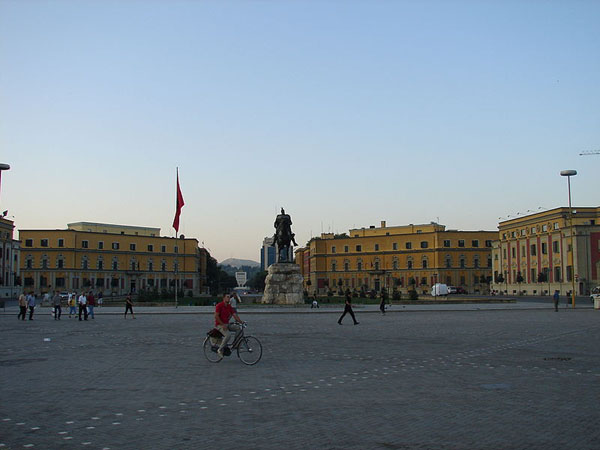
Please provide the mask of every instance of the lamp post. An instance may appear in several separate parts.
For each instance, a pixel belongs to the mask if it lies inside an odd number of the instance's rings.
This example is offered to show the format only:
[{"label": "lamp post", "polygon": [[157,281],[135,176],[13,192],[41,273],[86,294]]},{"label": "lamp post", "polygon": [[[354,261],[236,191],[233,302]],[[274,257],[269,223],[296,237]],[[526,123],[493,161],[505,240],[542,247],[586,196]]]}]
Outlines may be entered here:
[{"label": "lamp post", "polygon": [[564,170],[560,172],[560,176],[566,176],[568,180],[569,211],[570,223],[570,235],[571,246],[572,268],[571,279],[572,277],[572,289],[571,293],[572,299],[572,308],[575,308],[575,258],[573,226],[573,214],[571,200],[570,177],[577,175],[577,170]]},{"label": "lamp post", "polygon": [[2,171],[11,169],[10,168],[10,165],[4,163],[0,163],[0,192],[1,190],[1,177]]}]

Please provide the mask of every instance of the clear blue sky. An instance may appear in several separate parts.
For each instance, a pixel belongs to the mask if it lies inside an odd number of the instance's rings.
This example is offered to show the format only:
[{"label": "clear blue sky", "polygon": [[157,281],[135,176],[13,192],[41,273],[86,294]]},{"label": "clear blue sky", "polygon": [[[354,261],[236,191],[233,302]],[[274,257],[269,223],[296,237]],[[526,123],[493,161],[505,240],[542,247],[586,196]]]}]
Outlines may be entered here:
[{"label": "clear blue sky", "polygon": [[257,260],[262,238],[273,233],[274,217],[282,205],[291,214],[300,244],[323,231],[341,232],[386,220],[389,226],[438,221],[451,228],[496,230],[499,217],[567,204],[567,184],[559,170],[576,169],[579,173],[572,181],[573,203],[580,206],[598,206],[600,155],[580,157],[579,152],[600,149],[600,2],[596,1],[210,1],[0,1],[0,161],[12,165],[3,175],[0,210],[9,209],[18,229],[65,228],[68,222],[91,221],[161,227],[164,235],[171,235],[175,198],[175,169],[178,165],[185,203],[180,232],[203,241],[219,261],[232,256]]}]

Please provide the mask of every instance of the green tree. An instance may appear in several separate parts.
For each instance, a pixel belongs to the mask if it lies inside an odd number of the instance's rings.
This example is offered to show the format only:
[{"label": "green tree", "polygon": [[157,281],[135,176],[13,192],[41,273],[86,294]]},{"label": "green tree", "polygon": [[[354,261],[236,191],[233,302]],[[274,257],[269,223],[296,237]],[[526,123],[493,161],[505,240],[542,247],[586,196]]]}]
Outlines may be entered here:
[{"label": "green tree", "polygon": [[255,290],[260,292],[264,291],[265,285],[265,280],[267,275],[267,271],[260,271],[254,275],[247,283],[248,286]]}]

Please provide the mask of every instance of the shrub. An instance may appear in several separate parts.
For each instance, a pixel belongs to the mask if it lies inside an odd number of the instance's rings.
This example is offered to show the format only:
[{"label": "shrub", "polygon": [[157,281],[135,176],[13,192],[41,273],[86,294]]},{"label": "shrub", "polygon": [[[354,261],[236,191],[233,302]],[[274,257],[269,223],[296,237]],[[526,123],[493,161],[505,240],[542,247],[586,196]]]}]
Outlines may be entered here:
[{"label": "shrub", "polygon": [[409,293],[409,299],[412,300],[418,300],[418,294],[416,290],[410,290]]},{"label": "shrub", "polygon": [[397,290],[394,290],[392,295],[392,299],[395,301],[401,300],[401,292]]}]

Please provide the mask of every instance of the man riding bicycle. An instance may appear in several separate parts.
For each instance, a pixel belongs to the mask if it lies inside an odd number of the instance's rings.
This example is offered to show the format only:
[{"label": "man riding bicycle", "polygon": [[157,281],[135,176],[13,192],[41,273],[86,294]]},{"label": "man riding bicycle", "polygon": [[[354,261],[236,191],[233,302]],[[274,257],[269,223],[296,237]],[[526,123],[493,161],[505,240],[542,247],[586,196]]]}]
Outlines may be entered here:
[{"label": "man riding bicycle", "polygon": [[228,342],[230,337],[230,331],[236,331],[236,338],[243,329],[235,323],[229,323],[232,316],[238,322],[242,322],[234,309],[230,303],[231,302],[231,298],[229,294],[225,294],[222,302],[217,303],[215,310],[215,327],[224,335],[218,350],[218,354],[222,357],[224,356],[224,349]]}]

